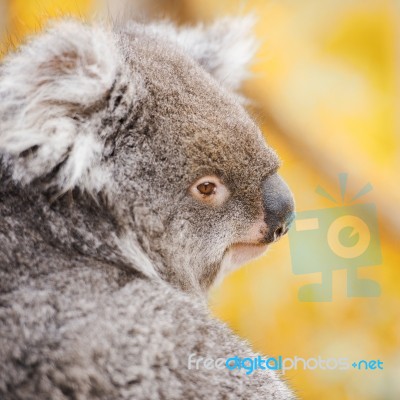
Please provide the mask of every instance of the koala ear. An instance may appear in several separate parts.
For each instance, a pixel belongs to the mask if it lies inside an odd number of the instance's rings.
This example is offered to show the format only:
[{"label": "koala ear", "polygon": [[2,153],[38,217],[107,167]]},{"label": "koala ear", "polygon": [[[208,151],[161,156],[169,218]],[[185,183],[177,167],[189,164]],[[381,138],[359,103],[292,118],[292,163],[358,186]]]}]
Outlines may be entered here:
[{"label": "koala ear", "polygon": [[98,135],[87,123],[88,116],[100,109],[106,100],[116,78],[118,57],[111,36],[106,31],[86,26],[77,22],[59,22],[45,33],[35,38],[16,53],[9,56],[0,67],[0,158],[11,171],[14,180],[26,184],[38,178],[64,192],[77,186],[90,190],[100,189],[102,185],[102,174],[99,164],[101,159],[103,146]]},{"label": "koala ear", "polygon": [[237,90],[243,81],[248,75],[248,67],[258,48],[258,42],[253,32],[253,28],[256,20],[253,15],[248,15],[243,17],[230,17],[221,19],[208,26],[200,25],[192,27],[173,29],[171,25],[160,26],[163,36],[175,41],[205,69],[212,75],[222,84],[230,90]]}]

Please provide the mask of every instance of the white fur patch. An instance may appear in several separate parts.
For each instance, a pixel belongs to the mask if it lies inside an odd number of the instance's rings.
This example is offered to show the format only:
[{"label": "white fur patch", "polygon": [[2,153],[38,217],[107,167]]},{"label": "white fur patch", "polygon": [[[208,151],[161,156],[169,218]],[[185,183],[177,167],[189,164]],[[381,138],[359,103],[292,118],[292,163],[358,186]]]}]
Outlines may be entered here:
[{"label": "white fur patch", "polygon": [[128,233],[120,238],[115,238],[116,243],[122,253],[129,262],[133,265],[135,269],[143,273],[146,277],[161,279],[156,270],[152,262],[144,251],[140,247],[137,243],[137,241],[133,232]]},{"label": "white fur patch", "polygon": [[112,36],[104,30],[85,26],[77,22],[61,22],[36,38],[6,59],[0,70],[0,151],[5,162],[11,167],[14,179],[26,184],[37,178],[50,173],[52,169],[64,161],[54,181],[62,192],[78,186],[90,191],[100,189],[109,179],[106,172],[100,168],[102,144],[94,129],[79,116],[81,111],[101,100],[112,86],[116,76],[119,58]]}]

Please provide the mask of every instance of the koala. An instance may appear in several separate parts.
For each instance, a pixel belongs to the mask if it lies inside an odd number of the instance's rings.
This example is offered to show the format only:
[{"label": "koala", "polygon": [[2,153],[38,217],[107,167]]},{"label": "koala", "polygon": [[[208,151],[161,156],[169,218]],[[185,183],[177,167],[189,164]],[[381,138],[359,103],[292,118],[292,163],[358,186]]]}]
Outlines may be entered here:
[{"label": "koala", "polygon": [[177,27],[168,22],[109,24],[59,20],[4,59],[0,67],[0,393],[1,399],[295,399],[294,393],[273,370],[255,370],[250,376],[237,368],[196,368],[187,364],[190,355],[226,359],[233,356],[256,358],[258,354],[207,309],[207,292],[223,275],[265,252],[268,246],[286,233],[293,218],[294,203],[290,190],[278,174],[279,156],[265,143],[261,132],[244,107],[243,98],[237,94],[257,45],[252,35],[252,21],[247,16],[222,19],[208,26]]}]

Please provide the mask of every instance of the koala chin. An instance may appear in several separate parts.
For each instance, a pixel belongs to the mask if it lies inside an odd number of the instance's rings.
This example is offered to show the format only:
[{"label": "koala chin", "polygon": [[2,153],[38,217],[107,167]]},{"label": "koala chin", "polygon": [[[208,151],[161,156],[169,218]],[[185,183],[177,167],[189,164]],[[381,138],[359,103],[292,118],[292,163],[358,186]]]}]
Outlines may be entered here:
[{"label": "koala chin", "polygon": [[258,370],[247,376],[242,370],[223,368],[188,368],[188,356],[219,358],[259,356],[223,323],[213,318],[206,306],[206,292],[223,274],[265,251],[268,245],[285,234],[293,218],[293,201],[290,191],[277,173],[280,159],[264,142],[261,132],[245,110],[238,91],[256,48],[251,18],[225,18],[209,26],[177,27],[165,22],[142,24],[130,21],[115,26],[59,20],[1,62],[0,75],[0,399],[294,399],[293,393],[273,370]]}]

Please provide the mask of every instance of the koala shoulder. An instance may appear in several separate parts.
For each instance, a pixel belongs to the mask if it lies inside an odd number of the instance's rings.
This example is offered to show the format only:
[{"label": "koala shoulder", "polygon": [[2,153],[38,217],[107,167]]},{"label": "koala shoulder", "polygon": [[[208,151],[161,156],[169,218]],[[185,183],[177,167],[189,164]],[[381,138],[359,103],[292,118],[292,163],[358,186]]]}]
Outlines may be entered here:
[{"label": "koala shoulder", "polygon": [[[239,398],[290,400],[291,393],[272,371],[254,372],[250,377],[238,370],[197,368],[195,364],[188,368],[188,361],[191,353],[198,357],[226,358],[235,355],[243,357],[257,357],[242,340],[234,336],[224,324],[212,318],[205,305],[189,295],[175,290],[164,284],[145,279],[138,279],[128,283],[120,289],[106,290],[84,289],[85,284],[75,284],[69,289],[65,286],[62,290],[33,288],[29,290],[16,291],[4,300],[16,304],[1,308],[0,319],[5,318],[9,321],[2,333],[7,342],[0,350],[0,357],[7,361],[0,366],[0,393],[15,394],[16,398],[23,398],[24,394],[35,392],[38,397],[67,399],[71,393],[84,398],[155,399],[202,398],[219,399],[223,396]],[[20,342],[16,333],[22,326],[36,333],[27,340]],[[76,293],[80,286],[79,296],[72,297],[70,290]],[[59,333],[49,338],[48,330]],[[14,368],[13,362],[18,363],[18,369]],[[61,323],[62,329],[56,328]]]}]

